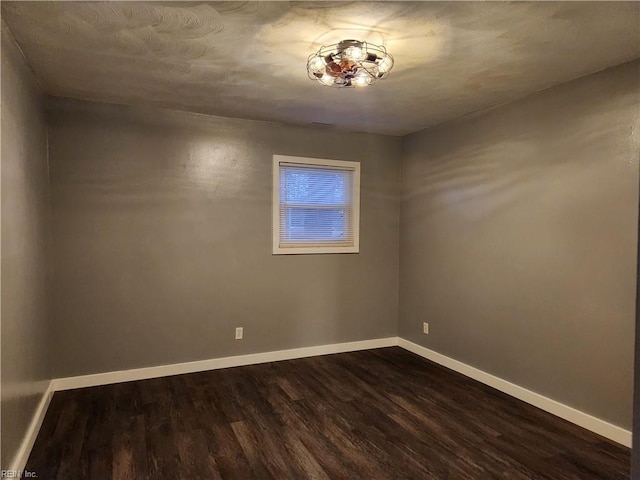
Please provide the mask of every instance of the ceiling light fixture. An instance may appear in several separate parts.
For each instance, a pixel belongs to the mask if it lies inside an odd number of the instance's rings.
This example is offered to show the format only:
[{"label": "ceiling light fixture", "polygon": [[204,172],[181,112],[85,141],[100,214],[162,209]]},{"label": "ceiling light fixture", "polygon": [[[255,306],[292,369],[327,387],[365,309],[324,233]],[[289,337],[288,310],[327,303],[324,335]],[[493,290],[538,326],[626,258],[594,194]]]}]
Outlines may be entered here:
[{"label": "ceiling light fixture", "polygon": [[363,87],[374,83],[380,79],[386,78],[394,63],[393,58],[386,50],[384,46],[379,46],[356,40],[344,40],[336,44],[321,47],[319,51],[309,56],[307,66],[309,78],[327,86],[342,87]]}]

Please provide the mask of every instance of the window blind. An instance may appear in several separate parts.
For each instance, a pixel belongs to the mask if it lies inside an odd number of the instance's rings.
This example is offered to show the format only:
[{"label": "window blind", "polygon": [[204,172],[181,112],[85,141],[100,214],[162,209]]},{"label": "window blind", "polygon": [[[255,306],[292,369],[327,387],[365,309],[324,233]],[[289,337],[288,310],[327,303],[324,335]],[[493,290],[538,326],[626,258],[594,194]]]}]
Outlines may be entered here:
[{"label": "window blind", "polygon": [[280,163],[279,228],[280,246],[344,245],[349,246],[354,245],[353,210],[353,194],[352,190],[354,170],[349,168]]}]

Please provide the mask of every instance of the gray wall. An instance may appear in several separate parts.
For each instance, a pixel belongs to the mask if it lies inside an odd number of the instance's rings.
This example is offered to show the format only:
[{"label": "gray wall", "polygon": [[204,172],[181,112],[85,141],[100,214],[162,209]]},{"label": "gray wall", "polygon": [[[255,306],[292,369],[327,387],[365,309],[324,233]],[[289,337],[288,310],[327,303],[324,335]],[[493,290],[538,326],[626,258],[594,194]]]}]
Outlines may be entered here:
[{"label": "gray wall", "polygon": [[[401,210],[400,313],[399,332],[402,337],[628,429],[631,425],[632,407],[636,254],[638,199],[638,150],[640,134],[638,76],[639,63],[635,62],[585,77],[478,115],[405,137],[403,147]],[[421,334],[422,321],[430,322],[430,335]]]},{"label": "gray wall", "polygon": [[[49,107],[54,269],[55,377],[68,376],[307,346],[395,336],[397,332],[400,138],[202,116],[184,113],[53,99]],[[279,154],[362,161],[361,254],[273,256],[271,224],[272,154]],[[234,327],[244,326],[245,340],[234,341]]]},{"label": "gray wall", "polygon": [[[636,321],[635,344],[634,377],[633,425],[632,437],[633,441],[632,451],[631,478],[636,479],[640,478],[640,300],[640,260],[638,263],[636,285]],[[640,220],[638,226],[638,233],[640,238]],[[638,245],[638,253],[640,258],[640,245]]]},{"label": "gray wall", "polygon": [[48,174],[47,157],[47,131],[39,91],[34,79],[6,26],[2,24],[1,60],[1,108],[2,112],[1,181],[1,316],[2,326],[1,349],[1,413],[2,424],[1,443],[2,469],[10,468],[33,415],[51,376],[47,351],[50,307],[47,289],[47,249],[49,226]]}]

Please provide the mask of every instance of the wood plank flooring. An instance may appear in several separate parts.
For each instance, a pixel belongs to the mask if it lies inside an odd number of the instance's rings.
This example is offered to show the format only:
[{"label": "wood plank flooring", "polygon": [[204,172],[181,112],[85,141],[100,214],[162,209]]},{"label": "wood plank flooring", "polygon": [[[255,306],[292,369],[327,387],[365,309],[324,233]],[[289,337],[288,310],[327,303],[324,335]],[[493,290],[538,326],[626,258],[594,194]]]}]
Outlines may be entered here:
[{"label": "wood plank flooring", "polygon": [[26,468],[42,479],[72,480],[219,479],[405,479],[612,480],[629,478],[630,450],[397,347],[286,361],[55,393]]}]

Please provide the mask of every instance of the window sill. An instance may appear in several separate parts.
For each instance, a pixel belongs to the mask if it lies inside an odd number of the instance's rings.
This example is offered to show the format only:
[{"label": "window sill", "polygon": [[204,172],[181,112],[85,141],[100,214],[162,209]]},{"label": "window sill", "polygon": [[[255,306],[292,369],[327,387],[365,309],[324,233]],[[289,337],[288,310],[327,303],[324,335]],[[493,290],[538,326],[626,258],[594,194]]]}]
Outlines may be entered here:
[{"label": "window sill", "polygon": [[308,247],[273,247],[273,255],[285,255],[308,254],[336,254],[355,253],[359,253],[359,246],[332,246],[334,247],[326,246],[312,246]]}]

